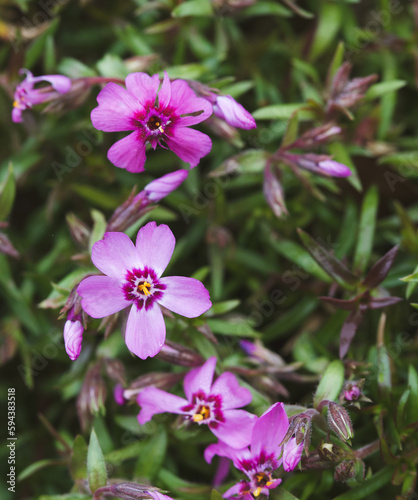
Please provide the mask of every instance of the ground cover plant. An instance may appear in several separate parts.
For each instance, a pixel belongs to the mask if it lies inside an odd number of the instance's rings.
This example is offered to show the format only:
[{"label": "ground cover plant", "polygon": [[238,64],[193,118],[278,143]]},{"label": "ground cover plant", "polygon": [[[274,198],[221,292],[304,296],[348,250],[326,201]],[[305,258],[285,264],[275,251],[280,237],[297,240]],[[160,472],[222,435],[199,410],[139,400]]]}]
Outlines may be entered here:
[{"label": "ground cover plant", "polygon": [[418,261],[418,230],[417,50],[418,2],[390,0],[134,0],[128,1],[10,0],[0,3],[0,100],[1,112],[0,217],[0,388],[2,428],[0,496],[2,500],[199,499],[348,500],[415,499],[418,456]]}]

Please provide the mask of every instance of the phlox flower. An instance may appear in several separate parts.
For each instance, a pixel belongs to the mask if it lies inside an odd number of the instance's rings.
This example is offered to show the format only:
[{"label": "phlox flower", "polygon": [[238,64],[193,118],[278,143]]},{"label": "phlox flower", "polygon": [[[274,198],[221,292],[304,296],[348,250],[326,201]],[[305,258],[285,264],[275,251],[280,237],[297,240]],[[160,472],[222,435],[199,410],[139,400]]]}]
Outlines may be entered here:
[{"label": "phlox flower", "polygon": [[[62,75],[46,75],[35,77],[29,70],[21,69],[18,73],[27,75],[25,79],[17,85],[14,96],[14,100],[12,114],[12,118],[13,122],[22,122],[22,110],[29,109],[34,105],[50,101],[69,91],[71,87],[71,79]],[[35,84],[44,81],[50,83],[51,87],[34,88]]]},{"label": "phlox flower", "polygon": [[81,314],[74,314],[74,306],[69,311],[67,316],[67,320],[64,326],[63,336],[64,338],[65,349],[69,357],[72,361],[76,360],[79,356],[81,351],[82,345],[83,336],[84,328],[82,322]]},{"label": "phlox flower", "polygon": [[248,130],[256,128],[256,124],[255,120],[247,110],[233,98],[229,95],[218,95],[213,105],[214,114],[219,118],[224,120],[231,126]]},{"label": "phlox flower", "polygon": [[[232,448],[226,443],[221,441],[206,448],[205,453],[206,460],[209,464],[215,454],[232,460],[235,467],[242,471],[247,476],[247,480],[239,482],[224,493],[223,497],[228,499],[237,498],[244,500],[252,500],[263,494],[269,497],[269,490],[274,489],[281,483],[281,479],[274,479],[271,474],[285,461],[280,455],[287,456],[281,444],[289,426],[289,421],[285,411],[283,403],[276,403],[265,412],[256,422],[252,431],[250,446],[239,450]],[[293,460],[294,450],[293,446],[289,451],[291,456],[288,461],[285,470],[291,470],[298,464]]]},{"label": "phlox flower", "polygon": [[231,373],[225,372],[213,382],[216,363],[216,357],[211,357],[203,365],[188,372],[184,380],[184,390],[187,400],[154,387],[147,387],[137,395],[137,401],[141,408],[137,418],[141,425],[147,422],[156,414],[167,412],[183,415],[185,419],[201,425],[207,425],[214,435],[233,448],[242,448],[248,445],[251,432],[257,417],[244,410],[237,409],[250,403],[252,399],[250,391],[240,386],[236,377]]},{"label": "phlox flower", "polygon": [[184,80],[170,81],[166,72],[161,85],[158,74],[151,76],[144,73],[131,73],[125,80],[126,89],[114,83],[108,83],[96,98],[99,104],[90,114],[94,128],[108,132],[132,131],[130,135],[116,142],[108,151],[108,158],[114,165],[132,172],[140,172],[144,170],[146,144],[148,143],[155,149],[157,145],[171,149],[180,159],[194,167],[199,163],[200,159],[210,152],[212,145],[210,138],[206,135],[188,127],[206,120],[212,113],[212,106],[204,99],[197,97]]},{"label": "phlox flower", "polygon": [[107,232],[102,240],[95,243],[92,250],[92,262],[106,276],[90,276],[84,279],[77,288],[78,294],[82,297],[81,306],[92,318],[103,318],[131,306],[126,326],[125,341],[129,350],[143,359],[154,356],[159,352],[165,341],[166,329],[160,305],[178,314],[191,318],[199,316],[211,307],[211,303],[208,292],[201,282],[192,278],[175,276],[161,277],[171,258],[175,245],[175,237],[167,225],[150,222],[139,230],[135,246],[126,234],[118,232]]}]

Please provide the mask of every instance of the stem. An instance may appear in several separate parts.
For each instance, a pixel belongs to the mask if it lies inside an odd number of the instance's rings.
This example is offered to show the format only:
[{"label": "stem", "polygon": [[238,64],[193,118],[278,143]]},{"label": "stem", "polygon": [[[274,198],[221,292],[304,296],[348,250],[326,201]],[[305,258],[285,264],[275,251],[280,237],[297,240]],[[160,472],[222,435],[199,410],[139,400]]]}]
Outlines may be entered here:
[{"label": "stem", "polygon": [[362,459],[370,455],[376,451],[380,448],[380,439],[377,439],[377,440],[357,450],[353,450],[356,458]]}]

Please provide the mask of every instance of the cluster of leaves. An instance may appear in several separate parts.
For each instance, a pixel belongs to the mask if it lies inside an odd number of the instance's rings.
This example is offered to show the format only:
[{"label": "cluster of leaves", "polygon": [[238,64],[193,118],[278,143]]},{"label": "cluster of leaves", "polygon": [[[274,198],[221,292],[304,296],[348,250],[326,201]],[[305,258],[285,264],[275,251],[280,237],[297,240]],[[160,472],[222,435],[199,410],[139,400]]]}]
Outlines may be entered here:
[{"label": "cluster of leaves", "polygon": [[[0,50],[0,93],[2,146],[0,172],[0,363],[1,367],[0,398],[6,399],[7,387],[16,387],[18,479],[19,498],[82,500],[92,497],[80,491],[122,498],[148,498],[139,484],[154,484],[179,499],[220,498],[211,485],[217,467],[205,464],[201,452],[212,439],[211,434],[172,425],[174,419],[162,417],[139,427],[135,403],[118,407],[109,395],[117,382],[133,392],[150,384],[175,390],[185,367],[196,366],[211,355],[218,356],[220,369],[236,372],[254,395],[250,410],[259,415],[275,400],[285,401],[290,416],[317,409],[309,451],[302,464],[270,497],[274,499],[413,499],[418,458],[417,312],[418,252],[416,185],[418,153],[415,112],[417,81],[413,8],[417,2],[361,1],[220,0],[85,2],[13,0],[1,6],[0,36],[6,42]],[[64,99],[47,113],[29,112],[22,125],[12,125],[9,113],[20,66],[39,74],[60,73],[74,79],[103,77],[123,79],[130,71],[167,72],[170,77],[197,80],[238,99],[257,119],[258,129],[244,133],[216,122],[201,125],[213,137],[213,150],[190,174],[183,185],[126,231],[131,237],[148,219],[169,224],[178,239],[169,273],[199,278],[209,289],[214,306],[202,319],[166,319],[171,352],[143,362],[130,356],[116,323],[92,321],[87,329],[80,358],[72,364],[65,353],[57,310],[65,304],[72,289],[89,271],[91,246],[102,236],[111,213],[126,200],[135,183],[141,188],[152,179],[184,166],[170,151],[149,152],[145,174],[136,176],[111,166],[104,153],[115,140],[92,129],[89,115],[98,92],[81,87],[71,100]],[[348,383],[361,381],[364,400],[349,407],[355,433],[350,445],[327,432],[320,404],[323,400],[338,401]],[[314,163],[326,155],[348,166],[353,174],[346,180],[336,180],[299,169],[296,161],[289,162],[289,151]],[[277,355],[268,362],[247,358],[238,341],[243,338],[259,340]],[[271,169],[274,196],[263,196],[263,177],[267,164]],[[0,447],[3,479],[7,472],[7,446]],[[15,498],[6,487],[0,498]]]}]

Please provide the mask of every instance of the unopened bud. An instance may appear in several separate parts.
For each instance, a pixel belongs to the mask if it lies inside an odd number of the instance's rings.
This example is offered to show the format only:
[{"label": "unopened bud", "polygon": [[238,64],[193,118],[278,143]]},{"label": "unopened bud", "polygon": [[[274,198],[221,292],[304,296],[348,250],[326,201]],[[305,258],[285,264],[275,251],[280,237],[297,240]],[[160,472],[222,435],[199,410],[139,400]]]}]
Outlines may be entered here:
[{"label": "unopened bud", "polygon": [[72,213],[68,213],[66,216],[66,220],[72,237],[75,242],[82,247],[86,247],[89,240],[90,234],[90,230],[87,225]]},{"label": "unopened bud", "polygon": [[193,367],[201,366],[204,362],[204,358],[198,353],[189,348],[171,341],[166,341],[157,356],[158,358],[170,363],[173,364],[182,366]]},{"label": "unopened bud", "polygon": [[152,372],[145,375],[140,376],[131,383],[127,389],[125,389],[123,395],[125,399],[132,399],[136,400],[137,395],[146,387],[154,387],[165,390],[169,389],[181,380],[182,380],[185,374],[185,372],[179,373]]},{"label": "unopened bud", "polygon": [[354,433],[351,420],[349,415],[346,409],[340,405],[336,403],[331,401],[328,406],[328,425],[333,432],[342,440],[347,441],[353,438]]},{"label": "unopened bud", "polygon": [[261,341],[257,340],[253,342],[246,340],[240,340],[240,346],[248,356],[262,363],[266,363],[270,365],[275,367],[280,368],[284,367],[286,363],[281,356],[274,352],[268,349],[262,345]]},{"label": "unopened bud", "polygon": [[280,218],[285,214],[287,215],[288,213],[285,203],[284,196],[284,192],[281,184],[279,179],[280,175],[280,171],[276,168],[274,172],[271,166],[268,162],[264,171],[263,193],[266,200],[272,210],[277,217]]},{"label": "unopened bud", "polygon": [[302,443],[306,454],[308,455],[309,451],[309,447],[311,439],[312,427],[312,415],[310,410],[307,411],[299,414],[292,417],[288,430],[283,440],[284,444],[288,443],[293,437],[296,439],[296,446]]},{"label": "unopened bud", "polygon": [[105,486],[96,490],[94,497],[98,499],[104,497],[115,497],[124,500],[146,500],[150,499],[159,500],[171,500],[171,498],[165,495],[161,494],[161,490],[152,486],[139,484],[131,482],[125,482]]},{"label": "unopened bud", "polygon": [[356,476],[355,464],[353,460],[348,460],[350,461],[344,461],[337,465],[336,469],[335,467],[334,478],[335,480],[341,482],[345,482],[350,479]]},{"label": "unopened bud", "polygon": [[8,237],[4,233],[0,232],[0,253],[2,253],[10,256],[15,258],[19,258],[20,257],[19,253],[13,246]]},{"label": "unopened bud", "polygon": [[304,149],[315,147],[320,145],[332,138],[341,133],[341,128],[333,123],[331,122],[324,125],[309,130],[297,139],[291,144],[285,147],[289,149],[295,148]]},{"label": "unopened bud", "polygon": [[100,373],[101,369],[101,363],[98,363],[89,369],[87,373],[77,400],[77,411],[82,428],[86,429],[91,421],[92,415],[100,414],[105,414],[105,408],[104,404],[106,399],[107,394],[106,385]]},{"label": "unopened bud", "polygon": [[361,394],[361,390],[357,385],[353,384],[349,384],[345,390],[344,391],[344,398],[348,401],[354,401],[358,400]]}]

